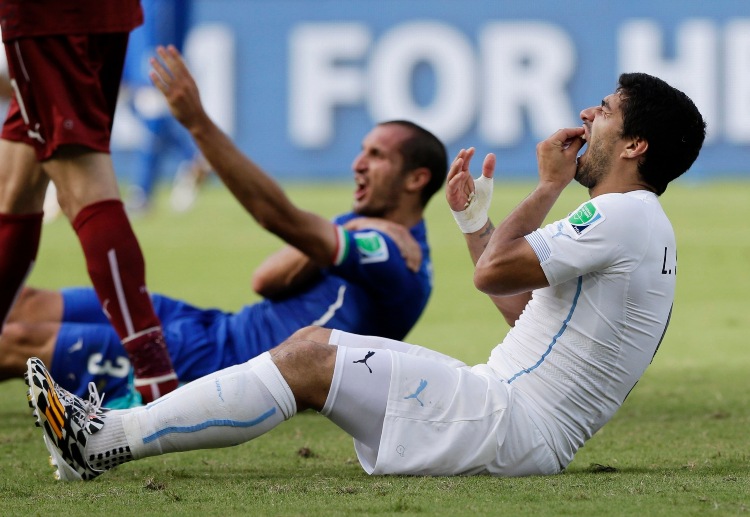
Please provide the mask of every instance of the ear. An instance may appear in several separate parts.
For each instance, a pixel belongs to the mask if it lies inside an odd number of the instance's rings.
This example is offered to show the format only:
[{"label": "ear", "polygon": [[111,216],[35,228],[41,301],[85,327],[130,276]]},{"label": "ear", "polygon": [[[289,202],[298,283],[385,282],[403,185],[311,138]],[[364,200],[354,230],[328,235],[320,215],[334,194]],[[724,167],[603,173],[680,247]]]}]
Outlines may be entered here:
[{"label": "ear", "polygon": [[419,167],[409,172],[406,177],[404,185],[407,191],[412,192],[420,192],[428,184],[431,178],[431,171],[426,167]]},{"label": "ear", "polygon": [[627,159],[637,159],[643,156],[646,152],[648,148],[648,142],[644,139],[640,137],[633,137],[627,144],[620,156]]}]

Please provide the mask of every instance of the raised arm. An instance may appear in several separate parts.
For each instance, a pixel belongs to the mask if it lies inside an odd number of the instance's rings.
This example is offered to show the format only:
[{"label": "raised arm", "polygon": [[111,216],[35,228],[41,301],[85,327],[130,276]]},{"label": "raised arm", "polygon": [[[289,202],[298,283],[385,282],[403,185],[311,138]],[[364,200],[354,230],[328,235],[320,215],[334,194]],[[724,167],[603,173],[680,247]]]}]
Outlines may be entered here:
[{"label": "raised arm", "polygon": [[[487,214],[492,196],[492,184],[496,159],[494,154],[488,154],[483,163],[481,176],[474,181],[469,170],[471,160],[475,152],[474,147],[459,152],[452,164],[448,174],[446,188],[446,199],[462,231],[474,266],[485,251],[495,228]],[[489,295],[489,297],[501,313],[508,324],[512,327],[531,297],[531,291],[509,296],[499,296]]]},{"label": "raised arm", "polygon": [[560,130],[537,145],[537,156],[539,172],[539,181],[534,191],[513,210],[492,234],[485,251],[477,261],[474,278],[476,287],[487,294],[498,296],[508,296],[547,286],[548,282],[537,257],[525,236],[539,228],[563,190],[575,176],[577,154],[585,142],[581,138],[584,129],[579,127]]},{"label": "raised arm", "polygon": [[150,76],[154,84],[164,95],[173,115],[190,133],[203,155],[234,196],[262,227],[273,233],[308,256],[313,263],[322,267],[330,265],[333,261],[337,245],[337,233],[332,222],[313,213],[299,209],[288,198],[278,184],[251,160],[240,151],[228,137],[211,119],[203,108],[197,86],[177,49],[171,46],[156,48],[160,60],[151,59],[152,70]]}]

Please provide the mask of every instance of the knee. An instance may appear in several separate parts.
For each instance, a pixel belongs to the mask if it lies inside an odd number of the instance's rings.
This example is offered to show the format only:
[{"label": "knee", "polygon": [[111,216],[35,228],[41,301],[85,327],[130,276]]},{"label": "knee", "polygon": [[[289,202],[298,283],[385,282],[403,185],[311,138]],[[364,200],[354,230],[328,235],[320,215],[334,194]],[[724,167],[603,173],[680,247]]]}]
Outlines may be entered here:
[{"label": "knee", "polygon": [[32,307],[39,294],[39,290],[31,287],[23,287],[19,293],[8,315],[7,322],[24,321],[31,310],[30,307]]},{"label": "knee", "polygon": [[291,338],[272,350],[271,357],[294,394],[299,411],[310,408],[321,410],[329,393],[336,360],[337,347],[316,341]]},{"label": "knee", "polygon": [[298,330],[288,339],[285,341],[301,341],[303,340],[312,341],[323,344],[328,344],[332,330],[318,326],[308,326]]},{"label": "knee", "polygon": [[298,337],[296,333],[276,348],[271,350],[272,357],[276,363],[282,362],[286,365],[293,366],[297,369],[303,369],[314,370],[318,365],[322,365],[328,363],[332,357],[335,359],[336,348],[331,346],[324,342]]},{"label": "knee", "polygon": [[22,376],[26,368],[26,359],[36,354],[31,346],[31,336],[27,325],[12,323],[6,323],[0,335],[0,380],[4,380]]},{"label": "knee", "polygon": [[9,347],[11,343],[22,346],[25,344],[28,345],[31,341],[31,333],[30,325],[20,322],[9,322],[4,325],[1,336],[2,338],[0,341],[0,350]]},{"label": "knee", "polygon": [[63,307],[63,303],[62,294],[58,291],[54,291],[29,287],[24,287],[20,292],[16,301],[10,311],[7,320],[9,322],[28,323],[26,324],[37,323],[58,322],[62,319]]}]

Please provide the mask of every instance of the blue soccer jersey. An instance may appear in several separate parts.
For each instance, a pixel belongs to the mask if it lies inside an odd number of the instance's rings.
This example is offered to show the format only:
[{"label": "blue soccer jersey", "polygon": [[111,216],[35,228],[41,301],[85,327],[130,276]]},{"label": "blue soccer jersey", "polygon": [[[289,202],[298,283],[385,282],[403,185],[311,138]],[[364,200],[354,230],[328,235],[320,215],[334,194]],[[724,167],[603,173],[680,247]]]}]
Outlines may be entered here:
[{"label": "blue soccer jersey", "polygon": [[[426,237],[425,225],[423,221],[411,228],[411,233],[421,246],[424,258],[420,270],[416,273],[408,270],[397,246],[388,236],[375,230],[341,231],[342,250],[334,265],[322,271],[317,280],[293,295],[280,299],[266,300],[244,308],[232,317],[230,333],[235,336],[237,348],[244,347],[246,352],[241,355],[252,357],[268,349],[268,338],[276,345],[297,330],[308,325],[318,325],[360,334],[381,336],[401,340],[417,321],[429,298],[432,284],[432,269]],[[336,219],[336,224],[343,224],[356,216],[349,213]]]},{"label": "blue soccer jersey", "polygon": [[[424,220],[409,230],[422,249],[423,259],[418,273],[409,270],[396,245],[390,237],[376,230],[344,231],[341,225],[358,216],[350,213],[335,218],[341,245],[335,264],[322,270],[317,278],[294,294],[249,305],[234,313],[213,309],[200,309],[184,302],[156,294],[152,297],[176,371],[181,381],[187,382],[228,366],[244,362],[277,345],[297,330],[308,325],[318,325],[364,335],[375,335],[402,340],[416,322],[424,309],[432,289],[432,268]],[[101,391],[108,394],[108,403],[129,395],[129,361],[120,341],[103,314],[93,289],[72,289],[63,291],[65,311],[50,372],[68,391],[84,396],[89,382],[94,381]]]}]

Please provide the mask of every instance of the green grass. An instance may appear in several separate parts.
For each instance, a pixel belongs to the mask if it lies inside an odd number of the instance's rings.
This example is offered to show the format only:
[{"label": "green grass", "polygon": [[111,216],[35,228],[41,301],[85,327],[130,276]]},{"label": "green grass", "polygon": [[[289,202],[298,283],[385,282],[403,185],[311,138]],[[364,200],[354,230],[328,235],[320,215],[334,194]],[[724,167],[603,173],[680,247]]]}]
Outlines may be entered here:
[{"label": "green grass", "polygon": [[[63,484],[52,481],[39,429],[33,427],[22,381],[0,383],[0,515],[234,515],[555,515],[740,515],[750,509],[750,448],[747,437],[750,421],[747,338],[750,333],[750,231],[750,183],[677,184],[671,187],[662,200],[675,225],[679,248],[678,292],[671,327],[651,367],[616,416],[581,450],[565,474],[544,478],[503,479],[485,478],[368,477],[357,464],[350,439],[321,416],[307,411],[260,439],[234,448],[164,456],[125,465],[90,483]],[[251,271],[280,241],[263,233],[219,187],[207,190],[192,213],[172,215],[162,197],[159,211],[134,223],[147,258],[149,287],[204,305],[235,309],[256,299],[249,287]],[[427,310],[407,340],[444,351],[470,363],[482,362],[508,329],[492,305],[471,287],[471,262],[440,196],[428,208],[428,224],[436,274],[434,293]],[[89,283],[77,242],[65,220],[45,225],[42,248],[30,284],[47,287]],[[290,195],[303,207],[328,215],[348,209],[351,185],[304,186],[289,186]],[[529,184],[505,184],[497,180],[492,219],[499,220],[531,189]],[[561,216],[587,197],[582,189],[570,186],[554,216]]]}]

